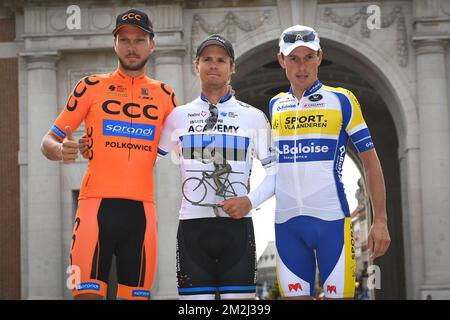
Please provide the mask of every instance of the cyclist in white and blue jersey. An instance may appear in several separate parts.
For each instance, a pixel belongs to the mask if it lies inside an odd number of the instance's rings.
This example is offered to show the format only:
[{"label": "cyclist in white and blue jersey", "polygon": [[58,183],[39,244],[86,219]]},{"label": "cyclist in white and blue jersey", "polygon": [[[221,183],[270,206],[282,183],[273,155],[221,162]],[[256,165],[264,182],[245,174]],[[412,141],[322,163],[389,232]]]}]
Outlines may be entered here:
[{"label": "cyclist in white and blue jersey", "polygon": [[363,164],[368,189],[373,207],[373,222],[368,237],[368,245],[372,259],[382,256],[389,247],[390,239],[388,230],[383,173],[368,129],[363,118],[360,106],[354,95],[349,90],[323,85],[318,79],[318,71],[323,55],[317,33],[310,27],[296,25],[285,30],[280,37],[278,59],[291,85],[289,92],[279,94],[271,99],[269,109],[272,124],[274,140],[278,151],[278,168],[276,179],[266,179],[252,198],[242,197],[225,201],[223,209],[235,211],[242,207],[244,211],[259,204],[275,193],[276,199],[275,231],[277,255],[277,276],[282,297],[288,299],[309,299],[314,297],[316,262],[318,265],[320,278],[325,297],[350,299],[354,298],[356,265],[350,213],[341,178],[341,173],[348,140],[352,141]]},{"label": "cyclist in white and blue jersey", "polygon": [[[225,212],[221,206],[223,200],[232,197],[247,195],[248,191],[253,158],[259,159],[268,174],[267,179],[273,179],[273,171],[276,166],[276,158],[275,149],[271,139],[271,127],[264,113],[256,108],[235,99],[231,93],[228,84],[235,67],[234,60],[234,53],[231,43],[219,35],[212,35],[198,46],[195,66],[200,78],[202,91],[201,95],[192,102],[175,108],[166,120],[161,134],[158,152],[159,157],[167,155],[172,149],[176,148],[181,175],[183,197],[181,206],[177,236],[177,268],[178,290],[180,299],[214,299],[218,292],[221,299],[255,299],[256,281],[256,254],[254,233],[250,210],[244,212],[236,210]],[[248,196],[252,198],[253,191]]]}]

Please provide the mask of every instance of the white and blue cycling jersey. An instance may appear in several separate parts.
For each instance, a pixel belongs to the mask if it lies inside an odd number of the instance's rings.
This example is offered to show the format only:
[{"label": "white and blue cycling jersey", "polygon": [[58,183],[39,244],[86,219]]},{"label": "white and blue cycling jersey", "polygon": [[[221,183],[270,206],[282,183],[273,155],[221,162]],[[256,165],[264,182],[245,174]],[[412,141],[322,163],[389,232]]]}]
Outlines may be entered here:
[{"label": "white and blue cycling jersey", "polygon": [[[178,161],[181,174],[182,183],[191,178],[204,179],[203,172],[210,174],[214,171],[214,165],[208,158],[211,154],[218,155],[231,165],[232,171],[228,177],[229,183],[236,186],[237,196],[243,196],[247,194],[246,188],[238,186],[248,186],[254,157],[260,160],[267,173],[273,174],[276,166],[276,152],[272,142],[270,125],[264,113],[258,109],[235,99],[229,92],[226,96],[222,97],[217,105],[218,111],[218,117],[217,122],[211,130],[205,131],[206,120],[210,117],[209,104],[203,94],[192,102],[178,107],[173,110],[165,121],[161,135],[158,151],[158,156],[166,156],[172,149],[176,148],[176,161]],[[225,199],[216,194],[215,185],[212,179],[205,179],[206,195],[197,205],[183,197],[180,213],[180,219],[188,219],[214,217],[216,216],[212,207],[202,205],[219,203]],[[184,190],[184,194],[188,197],[202,199],[196,193],[203,193],[205,189],[199,187],[195,190]],[[219,215],[225,218],[229,216],[219,208]],[[251,193],[249,199],[254,203]],[[252,216],[250,212],[246,217]],[[185,191],[191,193],[186,195]]]}]

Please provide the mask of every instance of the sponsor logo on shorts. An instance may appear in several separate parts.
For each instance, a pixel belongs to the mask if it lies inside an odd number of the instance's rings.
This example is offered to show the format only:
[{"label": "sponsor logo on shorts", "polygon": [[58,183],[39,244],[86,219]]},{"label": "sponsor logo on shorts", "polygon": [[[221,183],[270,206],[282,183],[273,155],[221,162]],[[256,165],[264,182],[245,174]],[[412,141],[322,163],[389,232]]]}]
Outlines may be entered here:
[{"label": "sponsor logo on shorts", "polygon": [[296,283],[292,284],[288,284],[288,286],[289,292],[296,291],[296,292],[299,291],[303,291],[302,287],[300,283]]},{"label": "sponsor logo on shorts", "polygon": [[328,293],[332,293],[336,294],[336,292],[337,290],[335,285],[327,285],[327,291]]},{"label": "sponsor logo on shorts", "polygon": [[87,290],[91,290],[100,291],[100,285],[98,283],[90,282],[85,282],[77,285],[77,290],[80,291]]},{"label": "sponsor logo on shorts", "polygon": [[132,292],[132,296],[135,297],[144,297],[149,298],[150,296],[150,292],[147,290],[133,290]]}]

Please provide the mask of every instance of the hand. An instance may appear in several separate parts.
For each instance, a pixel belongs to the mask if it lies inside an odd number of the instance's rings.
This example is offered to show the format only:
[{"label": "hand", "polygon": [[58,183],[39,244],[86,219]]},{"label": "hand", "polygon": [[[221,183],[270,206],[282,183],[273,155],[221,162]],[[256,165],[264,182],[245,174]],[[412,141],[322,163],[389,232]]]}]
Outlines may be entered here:
[{"label": "hand", "polygon": [[88,159],[89,159],[88,144],[88,140],[86,135],[83,135],[78,141],[79,146],[79,150],[83,157],[83,158]]},{"label": "hand", "polygon": [[237,197],[226,200],[219,204],[223,207],[222,208],[231,218],[236,219],[240,219],[249,213],[252,208],[252,204],[247,196],[243,196],[241,197]]},{"label": "hand", "polygon": [[65,130],[66,136],[61,145],[61,154],[63,162],[67,164],[75,162],[78,156],[78,143],[74,140],[71,128],[70,126],[66,126]]},{"label": "hand", "polygon": [[374,222],[371,227],[369,232],[368,239],[368,247],[370,254],[371,252],[369,259],[372,261],[378,257],[383,256],[389,247],[391,241],[389,233],[386,222]]}]

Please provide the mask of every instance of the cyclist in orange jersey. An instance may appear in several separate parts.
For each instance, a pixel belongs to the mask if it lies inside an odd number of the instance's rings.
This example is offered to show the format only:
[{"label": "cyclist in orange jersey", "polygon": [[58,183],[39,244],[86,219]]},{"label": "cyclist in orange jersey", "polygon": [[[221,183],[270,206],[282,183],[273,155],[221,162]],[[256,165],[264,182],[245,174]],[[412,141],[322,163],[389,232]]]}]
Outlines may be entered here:
[{"label": "cyclist in orange jersey", "polygon": [[117,299],[149,299],[156,269],[157,245],[157,230],[153,186],[153,170],[162,125],[167,116],[178,103],[171,88],[163,83],[149,78],[145,74],[148,58],[155,48],[154,34],[152,24],[145,13],[135,8],[118,15],[114,32],[114,48],[119,60],[118,67],[113,73],[88,76],[79,81],[70,95],[66,106],[42,140],[42,152],[50,160],[61,160],[65,163],[73,163],[78,157],[78,145],[72,134],[84,120],[88,146],[88,165],[81,187],[71,246],[70,262],[73,275],[79,271],[80,279],[74,283],[73,293],[76,299],[101,299],[106,297],[107,285],[113,254],[116,255],[118,283]]}]

